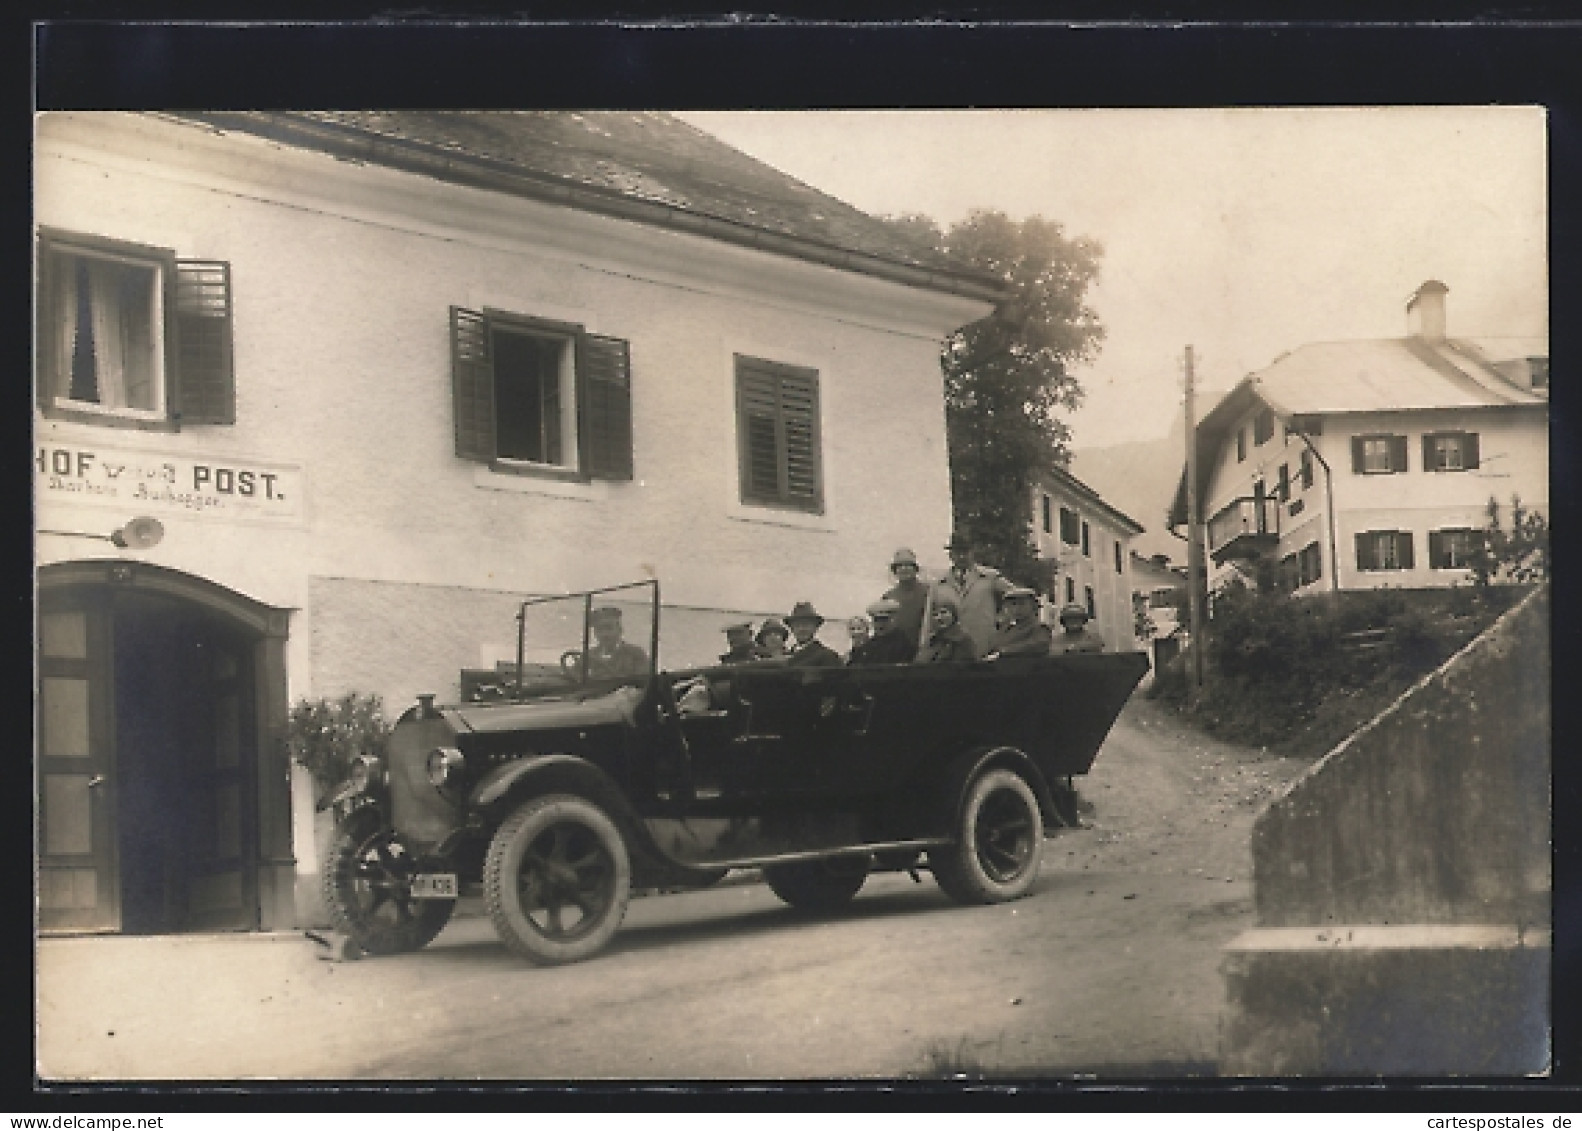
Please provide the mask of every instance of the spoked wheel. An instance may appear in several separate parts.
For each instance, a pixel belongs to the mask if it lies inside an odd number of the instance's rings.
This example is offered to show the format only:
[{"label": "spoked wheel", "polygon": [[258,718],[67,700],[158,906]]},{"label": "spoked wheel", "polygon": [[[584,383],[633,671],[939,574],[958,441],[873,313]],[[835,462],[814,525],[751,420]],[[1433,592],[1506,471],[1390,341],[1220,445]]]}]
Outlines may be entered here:
[{"label": "spoked wheel", "polygon": [[554,795],[527,801],[501,825],[490,844],[485,869],[486,898],[494,925],[503,942],[513,951],[536,962],[552,965],[586,958],[604,947],[618,929],[630,898],[630,863],[624,841],[613,821],[597,805],[573,795]]},{"label": "spoked wheel", "polygon": [[848,903],[865,884],[871,862],[867,856],[844,856],[771,865],[763,867],[764,878],[777,897],[794,908],[810,911],[829,911]]},{"label": "spoked wheel", "polygon": [[417,869],[412,858],[389,828],[371,816],[353,819],[338,828],[325,859],[322,875],[324,895],[334,929],[344,934],[370,955],[398,954],[419,949],[439,934],[453,913],[455,900],[414,899],[411,895],[411,878]]},{"label": "spoked wheel", "polygon": [[951,898],[964,903],[995,903],[1024,896],[1037,878],[1042,853],[1043,829],[1037,799],[1025,779],[1011,769],[991,770],[975,780],[966,795],[954,844],[929,851],[930,865],[940,886]]}]

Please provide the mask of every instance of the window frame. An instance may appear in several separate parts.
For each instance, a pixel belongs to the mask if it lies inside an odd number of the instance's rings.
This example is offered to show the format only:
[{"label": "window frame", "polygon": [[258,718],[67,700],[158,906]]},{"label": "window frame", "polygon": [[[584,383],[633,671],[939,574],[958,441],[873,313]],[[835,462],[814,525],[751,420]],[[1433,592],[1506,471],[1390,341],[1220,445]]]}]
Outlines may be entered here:
[{"label": "window frame", "polygon": [[1059,509],[1059,537],[1063,545],[1077,546],[1081,544],[1081,521],[1079,513],[1062,505]]},{"label": "window frame", "polygon": [[[820,516],[826,513],[825,464],[823,446],[821,373],[817,368],[736,352],[731,355],[737,455],[737,501],[744,507]],[[774,497],[750,489],[752,448],[749,435],[746,399],[748,392],[743,380],[744,368],[775,379],[775,454],[777,489]],[[811,496],[803,503],[790,493],[791,455],[785,409],[784,381],[789,380],[806,381],[807,398],[810,403],[807,425],[813,485]]]},{"label": "window frame", "polygon": [[1081,548],[1082,554],[1086,557],[1091,557],[1091,531],[1089,521],[1083,520],[1081,524]]},{"label": "window frame", "polygon": [[[1422,453],[1424,470],[1433,473],[1454,473],[1477,470],[1481,464],[1478,433],[1462,430],[1442,430],[1422,434]],[[1456,461],[1454,467],[1444,460],[1440,445],[1442,441],[1454,441],[1453,445],[1447,444],[1445,451],[1454,450]]]},{"label": "window frame", "polygon": [[1248,453],[1247,432],[1245,426],[1237,428],[1236,439],[1236,457],[1238,463],[1245,462]]},{"label": "window frame", "polygon": [[1264,408],[1253,417],[1253,436],[1254,446],[1261,446],[1272,439],[1274,432],[1274,416],[1271,409]]},{"label": "window frame", "polygon": [[1041,507],[1042,529],[1045,534],[1053,534],[1053,511],[1052,500],[1048,492],[1041,492]]},{"label": "window frame", "polygon": [[497,364],[491,363],[491,377],[495,406],[492,469],[505,473],[566,480],[580,480],[587,478],[581,469],[584,459],[578,422],[582,411],[577,366],[581,358],[581,340],[585,332],[581,325],[485,307],[483,311],[491,356],[495,350],[495,334],[505,333],[541,341],[552,340],[559,342],[562,350],[557,398],[560,402],[561,451],[571,457],[556,463],[500,454],[501,415],[499,411],[501,376]]},{"label": "window frame", "polygon": [[[1357,568],[1359,572],[1401,572],[1415,570],[1415,556],[1411,531],[1391,530],[1357,531]],[[1364,538],[1369,539],[1369,549],[1365,559],[1362,547]],[[1389,546],[1388,563],[1380,554],[1385,545]]]},{"label": "window frame", "polygon": [[[1473,559],[1482,547],[1483,531],[1470,527],[1453,527],[1429,530],[1429,567],[1433,570],[1448,571],[1452,570],[1463,571],[1472,568]],[[1466,560],[1459,563],[1454,561],[1454,550],[1457,540],[1454,536],[1462,536],[1466,546],[1464,554]],[[1450,559],[1442,564],[1442,556]]]},{"label": "window frame", "polygon": [[1114,564],[1116,575],[1124,574],[1123,561],[1123,554],[1121,540],[1118,538],[1112,542],[1114,553]]},{"label": "window frame", "polygon": [[[150,431],[177,431],[180,419],[179,394],[175,380],[177,339],[174,326],[178,261],[174,250],[101,236],[41,227],[37,233],[35,281],[37,306],[38,355],[35,360],[36,403],[47,418]],[[157,308],[150,325],[157,408],[107,407],[61,394],[58,389],[70,359],[62,360],[55,345],[62,315],[57,304],[59,262],[68,257],[73,261],[84,258],[104,260],[148,268],[156,272],[152,291]]]}]

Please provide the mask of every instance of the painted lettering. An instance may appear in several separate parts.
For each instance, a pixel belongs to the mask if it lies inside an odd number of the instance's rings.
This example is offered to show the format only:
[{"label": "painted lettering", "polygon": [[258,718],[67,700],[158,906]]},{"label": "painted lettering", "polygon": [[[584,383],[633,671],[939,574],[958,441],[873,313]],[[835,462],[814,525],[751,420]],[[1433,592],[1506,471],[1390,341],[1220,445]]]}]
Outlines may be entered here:
[{"label": "painted lettering", "polygon": [[193,488],[196,490],[201,488],[206,484],[210,482],[212,475],[211,470],[208,466],[200,464],[195,464],[193,468]]},{"label": "painted lettering", "polygon": [[259,473],[265,485],[266,495],[269,499],[284,498],[284,496],[275,492],[274,483],[277,477],[274,473]]},{"label": "painted lettering", "polygon": [[249,471],[238,471],[236,475],[237,483],[237,493],[245,497],[251,497],[254,492],[254,473]]}]

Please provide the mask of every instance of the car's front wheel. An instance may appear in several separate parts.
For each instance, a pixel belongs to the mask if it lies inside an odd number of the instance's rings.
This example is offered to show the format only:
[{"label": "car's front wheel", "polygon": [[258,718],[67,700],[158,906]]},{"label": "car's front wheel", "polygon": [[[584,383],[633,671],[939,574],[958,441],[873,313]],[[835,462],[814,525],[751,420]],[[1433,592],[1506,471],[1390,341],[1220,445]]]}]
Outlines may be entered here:
[{"label": "car's front wheel", "polygon": [[844,856],[764,866],[763,875],[772,891],[783,901],[794,908],[810,911],[829,911],[844,905],[854,898],[866,881],[870,864],[867,856]]},{"label": "car's front wheel", "polygon": [[386,955],[415,951],[434,939],[448,922],[456,905],[453,899],[414,899],[411,894],[411,878],[417,868],[392,830],[372,813],[353,816],[337,828],[323,864],[322,877],[324,896],[332,926],[369,954]]},{"label": "car's front wheel", "polygon": [[490,916],[503,942],[516,953],[542,964],[566,963],[589,957],[604,947],[620,926],[630,897],[630,861],[621,833],[609,816],[594,803],[575,795],[552,795],[527,801],[504,821],[492,839],[485,862],[485,893]]},{"label": "car's front wheel", "polygon": [[1021,775],[1010,769],[992,769],[975,779],[965,795],[953,844],[929,850],[930,866],[942,890],[953,899],[965,903],[997,903],[1019,898],[1027,893],[1037,878],[1042,855],[1043,829],[1039,805],[1031,787]]}]

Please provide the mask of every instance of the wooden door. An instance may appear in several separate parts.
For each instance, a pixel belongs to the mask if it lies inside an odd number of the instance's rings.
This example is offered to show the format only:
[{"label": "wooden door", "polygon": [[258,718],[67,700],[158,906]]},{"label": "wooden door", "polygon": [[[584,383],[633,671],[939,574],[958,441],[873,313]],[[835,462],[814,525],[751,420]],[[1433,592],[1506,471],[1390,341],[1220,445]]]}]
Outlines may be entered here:
[{"label": "wooden door", "polygon": [[187,819],[187,912],[185,925],[188,930],[250,930],[258,926],[254,806],[251,768],[255,761],[252,645],[215,624],[199,626],[190,653],[192,687],[198,689],[188,721],[184,772]]},{"label": "wooden door", "polygon": [[116,792],[109,611],[104,601],[83,595],[41,600],[38,629],[37,750],[38,911],[40,931],[114,932],[121,926],[115,815]]}]

